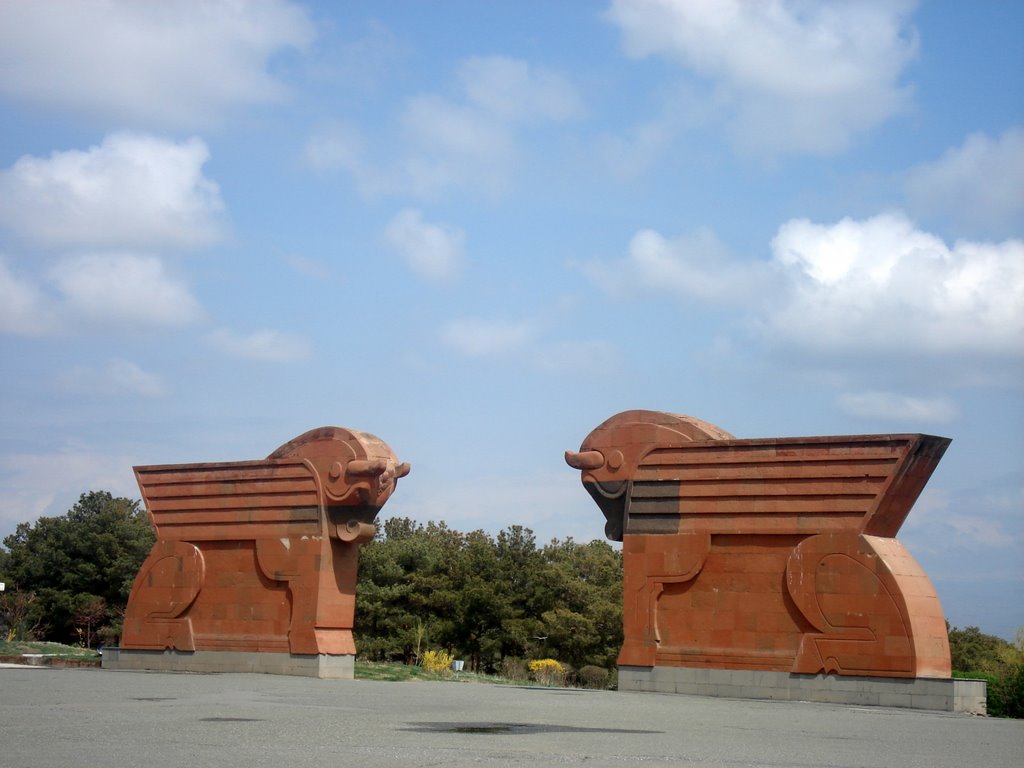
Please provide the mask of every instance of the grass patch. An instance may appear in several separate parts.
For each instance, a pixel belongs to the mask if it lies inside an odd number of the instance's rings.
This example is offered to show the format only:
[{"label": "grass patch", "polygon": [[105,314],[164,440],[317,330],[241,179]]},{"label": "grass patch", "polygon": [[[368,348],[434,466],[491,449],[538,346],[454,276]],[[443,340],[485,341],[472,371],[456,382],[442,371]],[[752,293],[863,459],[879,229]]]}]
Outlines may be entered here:
[{"label": "grass patch", "polygon": [[98,658],[99,654],[95,650],[74,646],[69,646],[58,643],[37,641],[9,641],[0,639],[0,656],[19,656],[29,654],[40,654],[53,657],[62,658],[81,659]]},{"label": "grass patch", "polygon": [[420,667],[396,663],[362,661],[357,659],[355,663],[354,675],[356,679],[391,681],[430,680],[444,680],[445,676],[427,672]]},{"label": "grass patch", "polygon": [[504,678],[465,671],[457,673],[449,671],[438,673],[429,672],[422,667],[388,662],[374,662],[357,659],[355,662],[354,675],[356,679],[389,681],[414,681],[418,680],[429,681],[478,682],[496,684],[507,684],[514,682]]}]

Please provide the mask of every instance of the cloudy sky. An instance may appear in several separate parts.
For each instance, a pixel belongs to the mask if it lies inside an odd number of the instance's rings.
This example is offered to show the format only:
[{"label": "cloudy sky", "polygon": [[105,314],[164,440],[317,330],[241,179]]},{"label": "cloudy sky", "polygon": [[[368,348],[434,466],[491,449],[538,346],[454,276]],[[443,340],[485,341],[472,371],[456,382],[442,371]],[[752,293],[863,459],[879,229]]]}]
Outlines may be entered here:
[{"label": "cloudy sky", "polygon": [[61,514],[87,489],[137,497],[132,465],[259,458],[310,427],[332,424],[374,431],[414,467],[384,511],[465,529],[530,525],[540,538],[601,538],[604,520],[561,457],[596,425],[621,409],[646,408],[692,414],[742,437],[910,432],[948,435],[953,443],[899,537],[936,582],[950,621],[1010,637],[1024,619],[1024,10],[1015,3],[605,0],[562,2],[177,2],[0,0],[0,537],[37,516]]}]

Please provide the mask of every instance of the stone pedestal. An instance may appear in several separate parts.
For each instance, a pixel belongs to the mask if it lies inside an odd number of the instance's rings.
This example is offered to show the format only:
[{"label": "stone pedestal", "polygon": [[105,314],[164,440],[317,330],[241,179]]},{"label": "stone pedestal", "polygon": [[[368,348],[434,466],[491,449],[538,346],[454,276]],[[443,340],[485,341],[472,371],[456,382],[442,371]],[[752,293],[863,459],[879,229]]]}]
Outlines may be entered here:
[{"label": "stone pedestal", "polygon": [[276,652],[209,651],[180,652],[168,650],[162,651],[132,650],[117,648],[106,648],[103,653],[102,664],[103,669],[123,671],[127,670],[148,671],[206,673],[241,672],[302,676],[326,679],[354,679],[354,655],[304,655]]},{"label": "stone pedestal", "polygon": [[745,698],[907,708],[986,715],[987,682],[983,680],[943,678],[886,678],[816,674],[804,675],[781,672],[683,667],[641,667],[619,666],[618,690],[685,694],[732,698]]}]

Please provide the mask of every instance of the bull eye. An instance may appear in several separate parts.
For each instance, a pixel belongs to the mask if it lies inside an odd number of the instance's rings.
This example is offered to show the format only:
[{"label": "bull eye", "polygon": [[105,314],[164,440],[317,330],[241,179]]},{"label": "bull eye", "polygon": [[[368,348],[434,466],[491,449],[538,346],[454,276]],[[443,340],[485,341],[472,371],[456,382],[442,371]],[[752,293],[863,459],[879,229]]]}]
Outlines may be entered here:
[{"label": "bull eye", "polygon": [[623,454],[618,450],[614,450],[608,455],[606,463],[608,468],[613,472],[614,472],[620,469],[624,461]]}]

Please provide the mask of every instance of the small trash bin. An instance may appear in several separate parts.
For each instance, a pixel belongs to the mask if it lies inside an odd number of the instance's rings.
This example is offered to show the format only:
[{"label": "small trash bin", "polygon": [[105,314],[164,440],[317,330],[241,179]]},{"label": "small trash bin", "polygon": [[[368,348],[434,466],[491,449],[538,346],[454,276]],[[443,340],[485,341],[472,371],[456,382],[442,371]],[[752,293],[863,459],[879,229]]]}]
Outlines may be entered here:
[{"label": "small trash bin", "polygon": [[451,663],[451,669],[457,673],[463,671],[464,665],[464,660],[453,660]]}]

